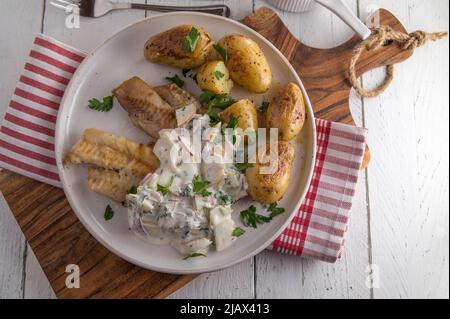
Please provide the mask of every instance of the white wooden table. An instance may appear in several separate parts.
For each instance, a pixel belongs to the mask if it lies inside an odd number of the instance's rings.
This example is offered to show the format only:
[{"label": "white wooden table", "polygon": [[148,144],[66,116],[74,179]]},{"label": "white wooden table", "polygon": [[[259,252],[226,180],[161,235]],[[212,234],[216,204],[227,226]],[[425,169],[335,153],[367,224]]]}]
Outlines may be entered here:
[{"label": "white wooden table", "polygon": [[[370,99],[362,99],[352,94],[352,111],[357,123],[369,128],[369,143],[373,156],[370,167],[362,172],[353,206],[350,229],[342,259],[334,265],[282,255],[268,251],[231,268],[201,276],[172,296],[178,298],[432,298],[449,298],[449,54],[448,39],[419,48],[412,58],[396,67],[395,81],[381,97]],[[155,13],[140,11],[115,12],[99,19],[82,19],[80,30],[66,29],[64,25],[65,13],[49,6],[49,0],[0,0],[0,66],[0,115],[3,115],[35,34],[41,32],[84,50],[90,50],[115,31],[132,22]],[[4,200],[0,197],[0,298],[55,298],[51,288]],[[365,18],[374,5],[390,9],[404,24],[408,30],[422,29],[432,31],[449,30],[449,2],[445,0],[347,0],[348,4],[361,18]],[[332,47],[349,38],[352,33],[343,23],[323,8],[299,14],[279,12],[283,20],[294,34],[307,44],[318,47]],[[203,3],[226,3],[232,8],[233,18],[240,19],[266,3],[262,0],[203,1],[173,0],[166,1],[140,0],[141,2],[185,5]],[[363,83],[369,87],[378,83],[384,72],[380,70],[364,76]],[[379,286],[368,288],[366,284],[371,270],[379,281]]]}]

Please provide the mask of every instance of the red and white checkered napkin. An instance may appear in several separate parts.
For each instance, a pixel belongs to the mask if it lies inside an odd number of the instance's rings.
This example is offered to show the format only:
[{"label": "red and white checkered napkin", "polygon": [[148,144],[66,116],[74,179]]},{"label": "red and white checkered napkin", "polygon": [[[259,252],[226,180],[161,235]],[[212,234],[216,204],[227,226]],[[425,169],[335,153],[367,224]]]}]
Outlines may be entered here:
[{"label": "red and white checkered napkin", "polygon": [[[54,148],[55,126],[59,105],[65,89],[76,69],[87,54],[41,34],[36,37],[15,91],[8,107],[0,129],[0,166],[7,169],[54,186],[61,187],[55,160]],[[366,130],[323,120],[317,120],[318,144],[317,160],[312,181],[304,202],[291,223],[269,248],[280,252],[316,258],[333,263],[339,258],[348,224],[349,214],[365,145]]]}]

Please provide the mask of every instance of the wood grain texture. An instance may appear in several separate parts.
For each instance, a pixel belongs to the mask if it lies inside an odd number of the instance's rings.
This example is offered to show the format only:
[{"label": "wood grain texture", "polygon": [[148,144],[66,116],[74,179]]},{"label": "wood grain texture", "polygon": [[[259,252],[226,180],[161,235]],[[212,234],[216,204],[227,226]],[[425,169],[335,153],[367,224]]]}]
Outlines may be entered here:
[{"label": "wood grain texture", "polygon": [[[449,298],[449,263],[448,259],[449,243],[448,233],[449,221],[449,161],[449,134],[448,125],[449,117],[448,64],[449,47],[448,38],[435,43],[431,42],[418,49],[409,60],[396,66],[394,79],[389,89],[378,98],[364,100],[365,123],[370,131],[369,140],[375,158],[368,169],[373,263],[380,276],[379,288],[374,289],[374,298]],[[420,29],[428,31],[449,30],[449,2],[436,0],[426,1],[391,1],[383,0],[376,3],[393,11],[402,20],[409,31]],[[364,75],[363,82],[372,86],[385,74],[380,70]],[[360,2],[362,11],[373,2],[365,0]]]}]

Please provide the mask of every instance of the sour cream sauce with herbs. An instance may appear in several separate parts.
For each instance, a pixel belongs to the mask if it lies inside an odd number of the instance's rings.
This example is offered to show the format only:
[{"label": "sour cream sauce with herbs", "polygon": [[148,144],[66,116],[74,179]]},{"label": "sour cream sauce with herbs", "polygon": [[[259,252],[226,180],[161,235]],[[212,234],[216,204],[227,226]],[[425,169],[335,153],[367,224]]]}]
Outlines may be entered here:
[{"label": "sour cream sauce with herbs", "polygon": [[[137,189],[137,194],[127,194],[128,217],[131,230],[140,237],[152,243],[159,244],[170,244],[178,250],[181,254],[186,255],[196,252],[204,253],[213,245],[218,252],[231,245],[234,239],[233,232],[235,225],[232,216],[231,204],[247,195],[247,184],[245,176],[231,163],[227,163],[222,159],[217,159],[213,151],[214,147],[220,142],[225,149],[225,144],[232,149],[236,149],[241,141],[238,135],[232,142],[223,138],[222,126],[220,122],[211,129],[210,124],[210,119],[208,115],[196,115],[192,121],[185,126],[190,135],[180,134],[179,129],[168,129],[160,131],[160,137],[156,143],[153,151],[160,161],[161,165],[155,172],[148,175],[143,179]],[[194,155],[191,137],[201,129],[201,160],[186,160],[189,154]],[[211,159],[204,162],[204,158]]]}]

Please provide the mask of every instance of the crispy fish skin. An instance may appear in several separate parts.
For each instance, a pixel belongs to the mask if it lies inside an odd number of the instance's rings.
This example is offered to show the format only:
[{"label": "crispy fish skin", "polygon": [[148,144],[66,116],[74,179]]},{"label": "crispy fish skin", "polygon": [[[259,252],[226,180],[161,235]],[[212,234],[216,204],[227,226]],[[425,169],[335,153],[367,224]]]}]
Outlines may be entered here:
[{"label": "crispy fish skin", "polygon": [[123,170],[128,171],[139,177],[143,177],[147,174],[154,171],[159,165],[159,161],[153,153],[152,149],[147,146],[131,141],[124,137],[120,137],[95,129],[86,129],[81,137],[64,159],[64,164],[80,164],[82,163],[93,164],[99,167],[112,170]]},{"label": "crispy fish skin", "polygon": [[88,170],[88,187],[90,191],[93,191],[107,196],[118,202],[124,201],[127,193],[130,189],[135,183],[135,177],[129,174],[121,173],[114,171],[101,168],[91,167]]},{"label": "crispy fish skin", "polygon": [[195,106],[198,111],[201,107],[201,105],[197,98],[195,98],[192,94],[185,90],[179,87],[175,84],[171,83],[165,85],[157,86],[153,88],[161,98],[171,106],[171,108],[175,110],[190,104],[196,105]]},{"label": "crispy fish skin", "polygon": [[147,133],[153,138],[159,138],[159,131],[163,129],[176,127],[176,120],[175,113],[171,106],[162,99],[155,90],[150,87],[147,83],[138,77],[134,77],[125,81],[118,87],[112,91],[113,96],[116,97],[122,107],[129,113],[129,117],[133,124]]}]

